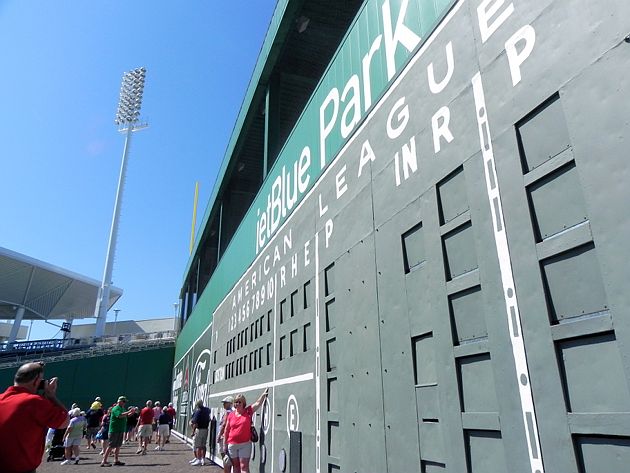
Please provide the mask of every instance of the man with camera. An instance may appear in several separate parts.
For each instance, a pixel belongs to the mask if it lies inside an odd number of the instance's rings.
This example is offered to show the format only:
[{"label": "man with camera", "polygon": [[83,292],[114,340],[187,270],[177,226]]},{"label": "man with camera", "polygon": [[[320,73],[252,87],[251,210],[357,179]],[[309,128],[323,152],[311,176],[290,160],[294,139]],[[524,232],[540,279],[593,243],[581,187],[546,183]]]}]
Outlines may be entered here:
[{"label": "man with camera", "polygon": [[23,364],[16,372],[13,385],[0,395],[0,468],[3,473],[33,473],[41,462],[44,451],[44,442],[45,434],[48,428],[66,428],[69,422],[67,410],[56,397],[58,378],[53,378],[49,380],[44,380],[44,364],[40,362]]}]

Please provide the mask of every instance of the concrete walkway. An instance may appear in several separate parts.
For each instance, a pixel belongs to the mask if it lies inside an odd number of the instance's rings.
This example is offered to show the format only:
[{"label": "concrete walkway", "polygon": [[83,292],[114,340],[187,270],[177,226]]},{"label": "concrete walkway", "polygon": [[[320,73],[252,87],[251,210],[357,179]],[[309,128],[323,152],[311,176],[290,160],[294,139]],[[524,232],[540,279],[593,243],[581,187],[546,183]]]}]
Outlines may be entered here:
[{"label": "concrete walkway", "polygon": [[[127,464],[123,466],[113,466],[109,468],[99,467],[102,458],[99,454],[100,449],[86,449],[82,443],[79,465],[70,464],[62,466],[60,461],[46,462],[46,456],[36,473],[60,473],[107,472],[114,473],[118,472],[141,473],[177,473],[190,472],[221,473],[223,469],[206,460],[207,466],[191,466],[188,462],[193,458],[191,446],[184,443],[172,435],[171,442],[165,446],[165,451],[154,451],[155,444],[151,444],[150,449],[145,456],[135,454],[138,444],[123,445],[120,451],[120,460]],[[108,460],[113,464],[114,459],[112,454]]]}]

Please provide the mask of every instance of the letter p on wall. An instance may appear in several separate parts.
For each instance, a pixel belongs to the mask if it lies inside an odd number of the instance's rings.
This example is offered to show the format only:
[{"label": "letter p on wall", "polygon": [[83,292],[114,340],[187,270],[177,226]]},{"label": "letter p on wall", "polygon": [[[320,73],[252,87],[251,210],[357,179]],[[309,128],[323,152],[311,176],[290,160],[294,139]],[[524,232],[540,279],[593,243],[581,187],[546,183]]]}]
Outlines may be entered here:
[{"label": "letter p on wall", "polygon": [[[532,51],[535,43],[536,34],[534,28],[530,25],[525,25],[506,41],[505,46],[512,79],[513,86],[517,85],[521,79],[521,72],[520,67],[523,62],[528,58]],[[519,44],[520,50],[516,49]]]}]

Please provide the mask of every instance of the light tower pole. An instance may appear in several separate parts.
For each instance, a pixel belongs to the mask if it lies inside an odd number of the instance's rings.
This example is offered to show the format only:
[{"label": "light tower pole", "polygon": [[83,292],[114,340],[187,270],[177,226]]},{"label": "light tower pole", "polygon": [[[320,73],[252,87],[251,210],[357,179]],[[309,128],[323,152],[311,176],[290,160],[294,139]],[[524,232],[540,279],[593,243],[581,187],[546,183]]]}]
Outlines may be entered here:
[{"label": "light tower pole", "polygon": [[118,315],[121,310],[122,309],[114,309],[115,317],[114,327],[113,331],[113,335],[116,336],[117,334],[117,321]]},{"label": "light tower pole", "polygon": [[112,221],[109,238],[109,242],[102,282],[96,303],[95,314],[96,320],[95,337],[101,337],[104,333],[109,303],[110,290],[112,282],[112,276],[118,231],[118,224],[126,174],[127,160],[131,139],[131,133],[147,127],[149,125],[140,122],[140,113],[146,73],[146,69],[142,67],[123,73],[119,102],[115,122],[119,126],[118,131],[125,134],[125,140]]}]

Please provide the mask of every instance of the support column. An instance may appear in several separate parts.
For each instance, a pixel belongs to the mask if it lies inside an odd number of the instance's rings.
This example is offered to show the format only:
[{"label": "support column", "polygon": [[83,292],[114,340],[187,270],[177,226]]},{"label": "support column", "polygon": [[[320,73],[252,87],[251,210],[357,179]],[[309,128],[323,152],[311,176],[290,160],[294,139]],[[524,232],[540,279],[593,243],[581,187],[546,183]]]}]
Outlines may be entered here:
[{"label": "support column", "polygon": [[8,343],[12,343],[16,340],[23,318],[25,311],[24,307],[20,306],[17,310],[14,323],[9,336]]}]

